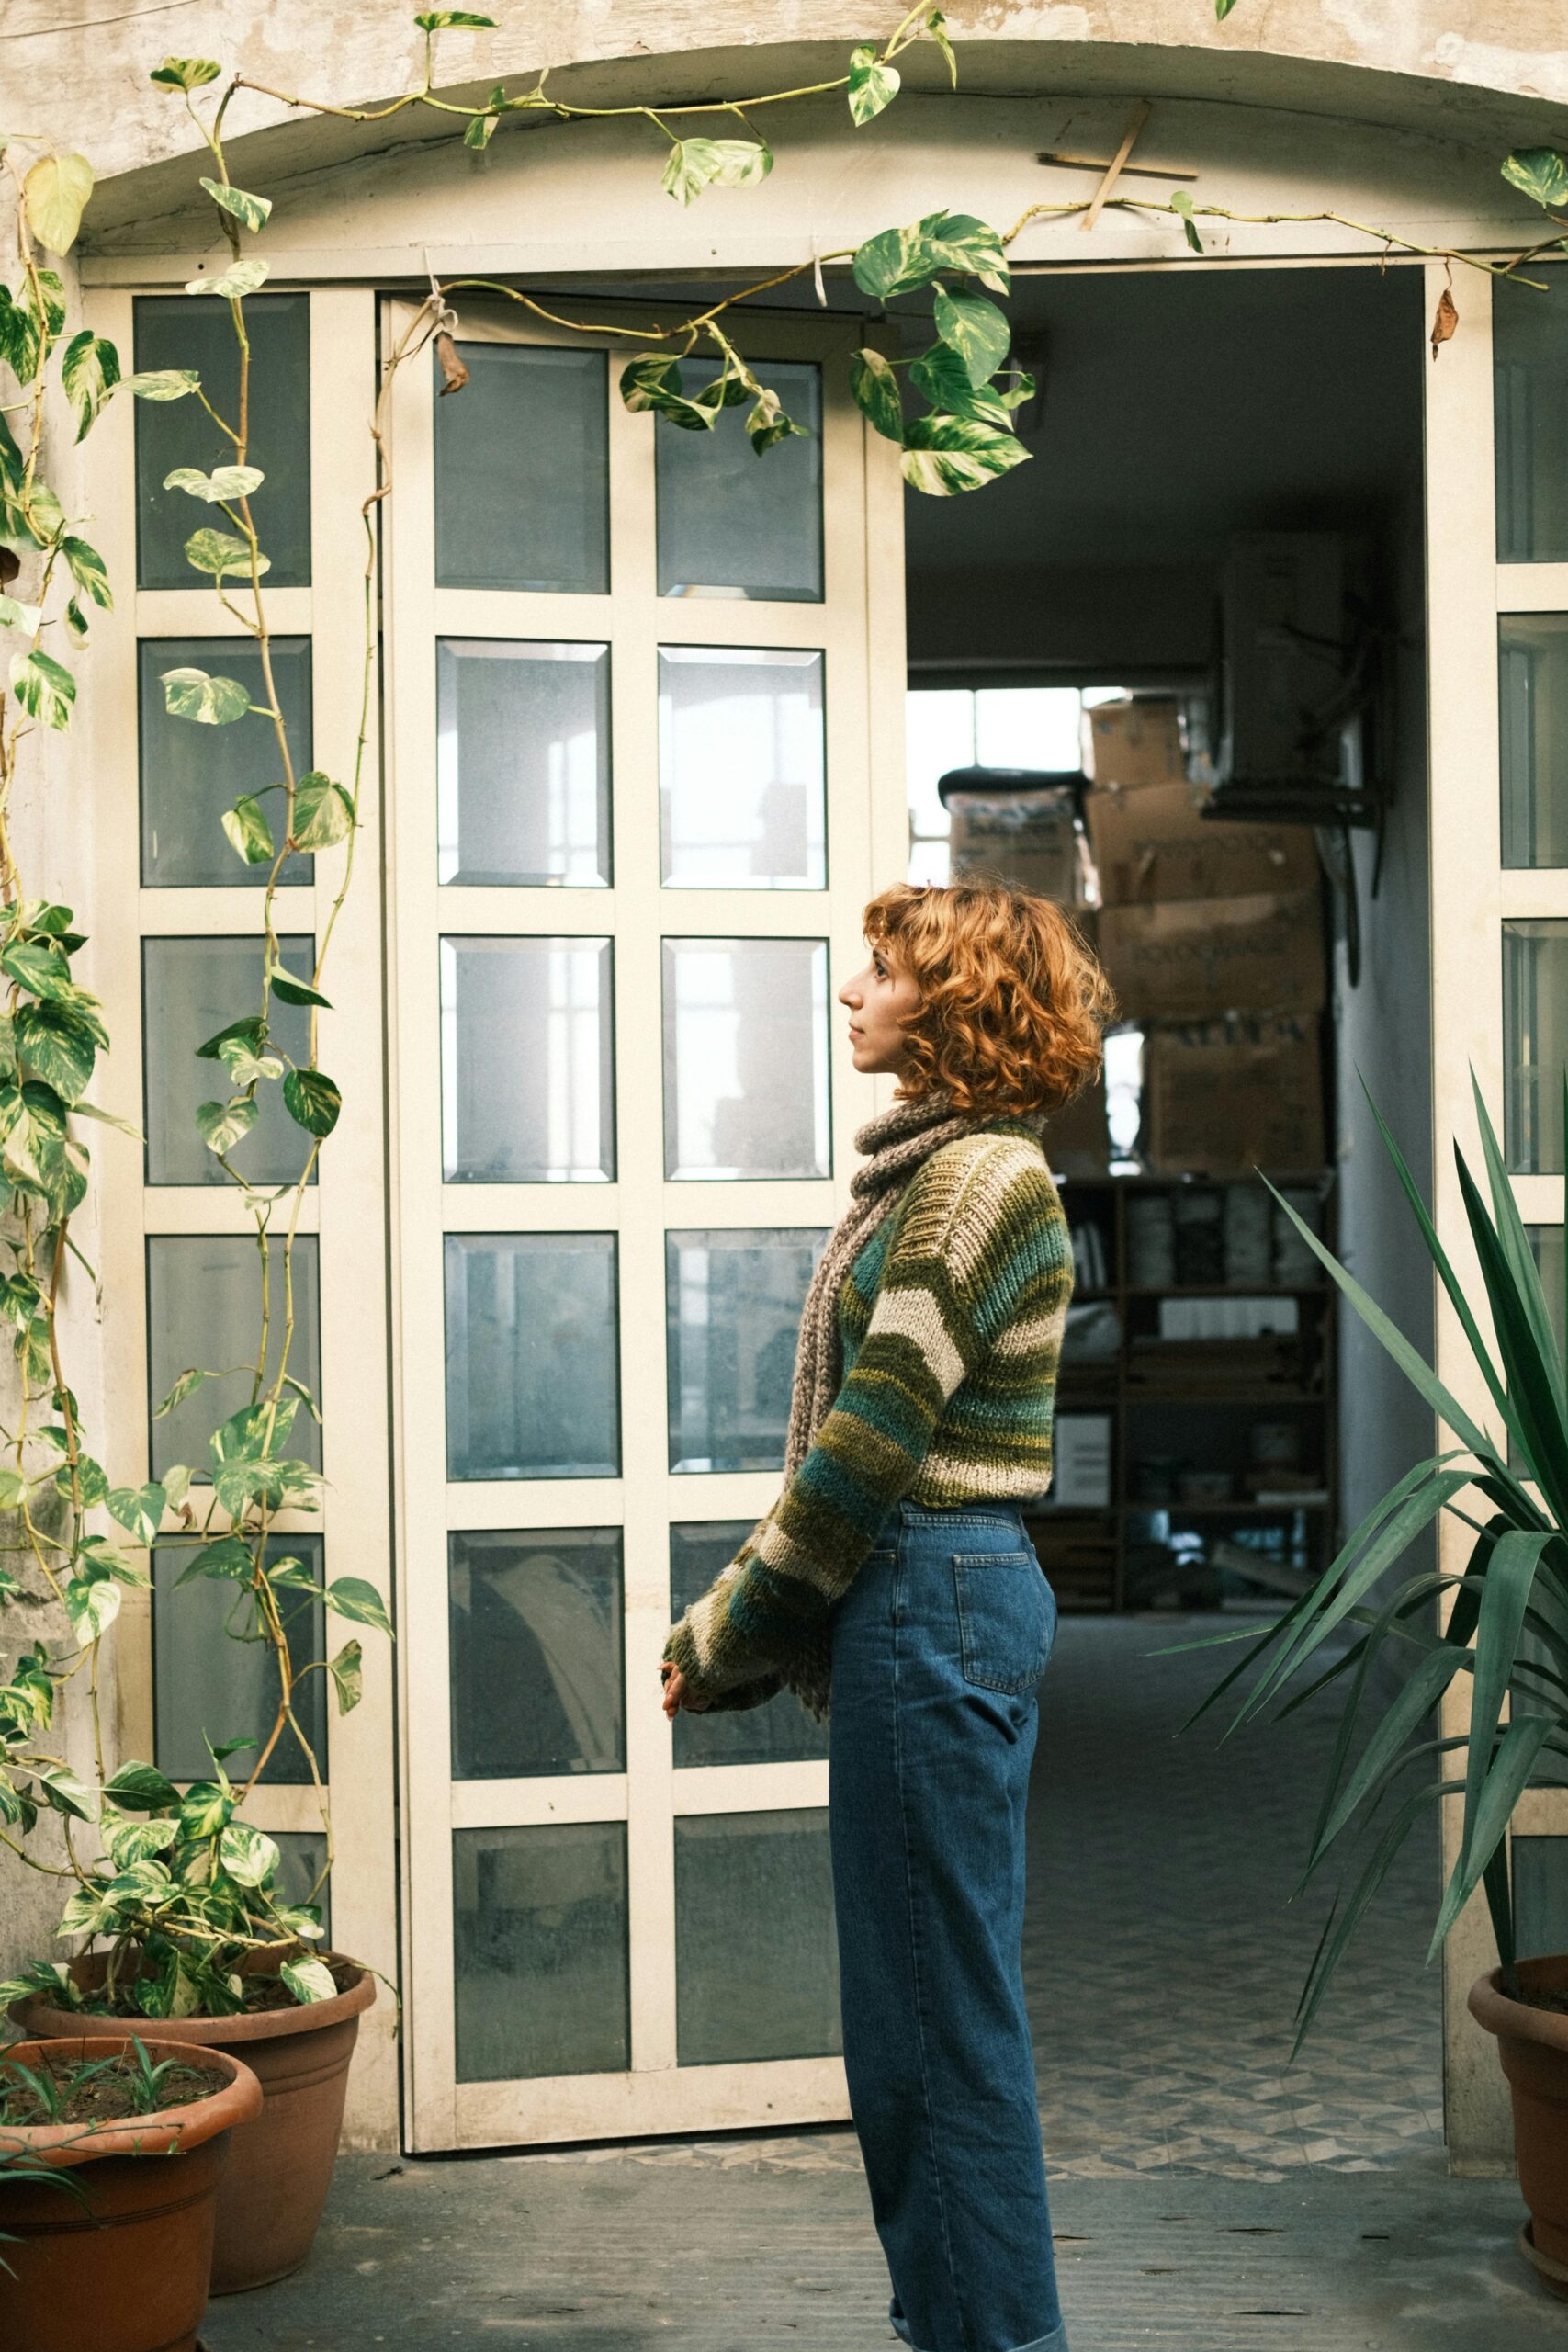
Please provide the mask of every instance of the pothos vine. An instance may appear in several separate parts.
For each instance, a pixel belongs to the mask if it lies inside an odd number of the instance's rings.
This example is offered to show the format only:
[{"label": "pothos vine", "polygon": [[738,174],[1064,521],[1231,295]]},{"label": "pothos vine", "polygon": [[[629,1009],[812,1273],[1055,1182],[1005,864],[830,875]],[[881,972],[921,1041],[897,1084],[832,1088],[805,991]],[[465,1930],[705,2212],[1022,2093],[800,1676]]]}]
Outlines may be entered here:
[{"label": "pothos vine", "polygon": [[[898,58],[919,42],[936,46],[956,83],[958,63],[942,13],[919,5],[880,43],[856,46],[842,74],[801,87],[674,106],[585,107],[556,96],[546,74],[468,106],[434,89],[437,36],[494,23],[467,9],[423,12],[423,78],[378,108],[341,107],[233,75],[209,112],[197,97],[222,76],[214,60],[169,57],[151,75],[186,107],[211,166],[200,178],[226,242],[227,266],[186,290],[226,304],[236,345],[235,393],[229,413],[194,368],[124,374],[113,344],[85,328],[67,336],[65,287],[44,255],[70,252],[94,185],[87,161],[17,135],[2,153],[16,193],[17,277],[0,288],[0,357],[17,389],[0,406],[0,624],[15,645],[0,715],[0,1190],[10,1266],[0,1293],[18,1370],[16,1419],[0,1433],[0,1504],[15,1529],[0,1554],[0,1610],[43,1600],[63,1618],[69,1638],[32,1640],[0,1683],[0,1845],[70,1885],[60,1935],[104,1948],[100,1979],[78,1983],[62,1962],[40,1960],[0,1988],[0,2002],[32,1995],[157,2017],[235,2010],[263,1954],[301,2003],[333,1995],[332,1968],[311,1954],[333,1851],[330,1805],[299,1702],[309,1677],[326,1676],[344,1712],[360,1700],[363,1660],[356,1635],[330,1657],[302,1656],[317,1610],[391,1634],[377,1587],[350,1576],[321,1582],[278,1532],[279,1516],[317,1510],[321,1476],[288,1446],[298,1415],[320,1410],[295,1370],[295,1251],[307,1190],[343,1102],[317,1052],[332,941],[352,879],[372,729],[378,507],[389,489],[384,423],[397,370],[434,345],[447,393],[463,389],[458,304],[475,296],[514,303],[554,328],[637,343],[618,380],[623,401],[687,431],[710,431],[736,405],[758,456],[803,431],[742,347],[746,303],[819,266],[848,267],[863,295],[882,307],[929,296],[933,341],[909,359],[865,345],[850,361],[851,390],[871,426],[898,446],[906,480],[928,495],[963,494],[1028,460],[1014,415],[1035,388],[1010,358],[1009,251],[1032,221],[1085,212],[1093,199],[1030,205],[1006,231],[945,209],[776,273],[671,322],[608,326],[561,314],[517,285],[470,277],[434,283],[386,358],[370,423],[378,481],[364,506],[361,703],[343,776],[296,770],[278,693],[264,582],[269,565],[251,503],[265,477],[252,460],[250,301],[266,282],[267,261],[248,249],[273,207],[231,181],[223,138],[230,103],[243,89],[307,111],[371,124],[419,107],[461,123],[464,146],[482,152],[511,117],[638,118],[663,144],[661,188],[683,206],[711,188],[759,185],[775,160],[751,119],[784,102],[842,95],[856,126],[873,123],[899,93]],[[189,665],[163,674],[168,713],[215,729],[255,718],[270,730],[278,778],[223,814],[230,846],[262,879],[262,969],[255,1006],[198,1048],[229,1084],[197,1113],[201,1136],[252,1220],[261,1281],[249,1399],[211,1434],[209,1461],[118,1487],[90,1451],[61,1356],[61,1298],[73,1236],[90,1164],[78,1123],[109,1116],[87,1099],[98,1056],[109,1045],[101,1005],[72,969],[84,941],[67,907],[27,896],[11,829],[15,786],[34,737],[70,727],[78,689],[66,652],[113,599],[106,565],[45,478],[51,383],[58,384],[84,438],[113,395],[197,403],[221,437],[223,463],[175,468],[164,484],[212,513],[186,539],[185,554],[257,656],[263,692]],[[182,1789],[140,1759],[111,1766],[99,1706],[100,1653],[127,1587],[146,1586],[153,1547],[185,1555],[178,1583],[214,1578],[233,1586],[231,1630],[271,1650],[279,1698],[265,1736],[210,1744],[211,1776]],[[285,1734],[297,1740],[320,1802],[326,1857],[307,1901],[284,1899],[276,1844],[243,1819],[245,1802]],[[1430,248],[1330,211],[1264,218],[1343,223],[1392,250],[1506,276],[1567,240],[1568,164],[1552,150],[1510,155],[1504,176],[1544,210],[1552,233],[1505,261]],[[308,979],[284,968],[276,895],[288,858],[342,849],[341,866]],[[296,1178],[268,1188],[248,1178],[242,1159],[266,1090],[276,1087],[304,1144]],[[85,1677],[95,1757],[91,1781],[74,1771],[51,1737],[62,1690]],[[1171,219],[1201,254],[1203,221],[1257,220],[1219,206],[1111,193],[1111,208]],[[275,1033],[276,1002],[308,1010],[306,1053],[291,1057]],[[46,1812],[62,1825],[64,1861],[49,1860],[28,1841]],[[192,1366],[157,1408],[161,1417],[219,1375]]]}]

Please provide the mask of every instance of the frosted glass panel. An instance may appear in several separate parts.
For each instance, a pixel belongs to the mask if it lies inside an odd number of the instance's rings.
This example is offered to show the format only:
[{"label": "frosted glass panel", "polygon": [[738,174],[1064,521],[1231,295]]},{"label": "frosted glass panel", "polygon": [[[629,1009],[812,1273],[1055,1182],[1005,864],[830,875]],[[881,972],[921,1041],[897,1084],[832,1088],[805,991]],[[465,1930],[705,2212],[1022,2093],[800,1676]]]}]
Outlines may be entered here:
[{"label": "frosted glass panel", "polygon": [[615,1237],[611,1234],[452,1235],[446,1240],[447,1476],[454,1480],[615,1476],[619,1472],[618,1365]]},{"label": "frosted glass panel", "polygon": [[440,943],[444,1173],[447,1182],[604,1181],[615,1176],[610,942],[603,939],[498,937],[446,938]]},{"label": "frosted glass panel", "polygon": [[1517,1952],[1520,1959],[1553,1955],[1568,1950],[1568,1836],[1516,1835],[1511,1840]]},{"label": "frosted glass panel", "polygon": [[1509,868],[1568,865],[1568,615],[1506,615],[1499,620],[1500,744],[1503,864]]},{"label": "frosted glass panel", "polygon": [[1563,1170],[1563,1068],[1568,1050],[1568,921],[1541,919],[1503,923],[1504,989],[1505,1151],[1509,1170],[1516,1173],[1558,1173]]},{"label": "frosted glass panel", "polygon": [[[196,1058],[197,1048],[234,1021],[259,1009],[264,948],[259,937],[145,939],[143,944],[144,1124],[149,1184],[225,1184],[231,1182],[196,1128],[195,1111],[206,1101],[227,1098],[231,1090],[221,1061]],[[285,1108],[279,1080],[258,1084],[256,1124],[226,1157],[254,1184],[295,1182],[313,1143]],[[275,995],[270,999],[270,1038],[280,1053],[299,1062],[309,1062],[310,1010],[286,1004]],[[308,980],[313,966],[314,942],[307,935],[288,935],[279,942],[283,969]]]},{"label": "frosted glass panel", "polygon": [[[253,1374],[227,1368],[254,1362],[261,1333],[262,1269],[256,1242],[245,1236],[159,1236],[147,1243],[148,1311],[151,1401],[155,1408],[183,1372],[193,1367],[218,1373],[152,1425],[153,1476],[174,1464],[187,1464],[206,1478],[209,1466],[209,1437],[224,1420],[252,1400]],[[294,1328],[288,1366],[321,1408],[317,1238],[298,1236],[293,1248]],[[275,1376],[282,1339],[283,1250],[276,1238],[270,1248],[271,1317],[265,1377]],[[299,1407],[288,1442],[290,1454],[321,1466],[320,1429],[307,1409]]]},{"label": "frosted glass panel", "polygon": [[276,1883],[281,1900],[292,1904],[313,1902],[322,1914],[323,1935],[319,1949],[331,1949],[332,1925],[330,1877],[317,1888],[326,1859],[326,1842],[323,1831],[268,1832],[279,1850],[279,1864]]},{"label": "frosted glass panel", "polygon": [[439,365],[433,360],[436,388],[434,440],[436,581],[445,587],[603,594],[608,587],[607,359],[602,352],[460,342],[470,381],[458,394],[441,398]]},{"label": "frosted glass panel", "polygon": [[[750,403],[722,410],[710,432],[685,431],[660,418],[655,425],[660,594],[818,602],[823,594],[821,409],[820,370],[814,363],[761,363],[761,379],[779,393],[785,413],[807,431],[759,454],[744,425]],[[712,368],[688,377],[688,390],[694,392],[717,374]]]},{"label": "frosted glass panel", "polygon": [[610,882],[609,650],[606,645],[450,639],[438,642],[438,878],[445,885],[593,887]]},{"label": "frosted glass panel", "polygon": [[457,2075],[461,2082],[624,2071],[629,2064],[626,1827],[620,1822],[457,1831],[453,1841]]},{"label": "frosted glass panel", "polygon": [[660,759],[663,880],[677,887],[818,888],[826,883],[823,655],[784,650],[664,647],[660,650]]},{"label": "frosted glass panel", "polygon": [[[829,1753],[827,1724],[816,1722],[787,1691],[757,1708],[694,1713],[682,1710],[673,1721],[673,1752],[676,1768],[825,1759]],[[676,1523],[671,1527],[671,1615],[675,1620],[712,1585],[750,1532],[754,1521],[748,1521]]]},{"label": "frosted glass panel", "polygon": [[781,1468],[783,1464],[799,1317],[813,1267],[827,1237],[822,1230],[724,1229],[672,1232],[666,1237],[671,1468],[693,1472]]},{"label": "frosted glass panel", "polygon": [[[153,1549],[153,1639],[156,1761],[174,1780],[210,1779],[213,1768],[202,1735],[219,1746],[231,1738],[254,1737],[258,1748],[237,1755],[231,1771],[245,1778],[276,1722],[279,1686],[273,1646],[257,1636],[257,1613],[246,1589],[231,1580],[196,1577],[176,1590],[177,1581],[198,1555],[193,1546],[162,1543]],[[308,1594],[280,1589],[295,1671],[323,1654],[322,1607]],[[294,1687],[293,1704],[324,1776],[328,1768],[327,1677],[314,1672]],[[307,1759],[292,1726],[286,1725],[260,1776],[265,1784],[305,1783],[310,1779]],[[322,1578],[322,1537],[291,1534],[276,1538],[266,1547],[269,1566],[288,1556],[299,1559],[319,1584]]]},{"label": "frosted glass panel", "polygon": [[828,951],[824,941],[710,939],[664,941],[664,1126],[666,1174],[672,1179],[824,1177],[830,1174],[827,1023]]},{"label": "frosted glass panel", "polygon": [[830,2055],[841,2050],[838,1962],[826,1809],[677,1817],[675,1830],[678,2055],[682,2065]]},{"label": "frosted glass panel", "polygon": [[[310,297],[302,293],[253,296],[244,307],[251,350],[248,461],[266,477],[251,499],[251,510],[271,566],[267,587],[307,585],[310,579]],[[134,400],[138,529],[138,582],[143,589],[192,589],[207,582],[186,560],[185,545],[196,529],[225,518],[181,490],[164,490],[166,474],[179,466],[195,466],[205,471],[233,460],[233,447],[193,397],[170,403]],[[134,305],[134,367],[139,370],[195,369],[212,405],[230,425],[237,422],[240,356],[227,304],[179,295],[140,299]]]},{"label": "frosted glass panel", "polygon": [[455,1533],[449,1539],[453,1774],[458,1780],[488,1780],[559,1773],[619,1771],[625,1769],[622,1547],[618,1528]]},{"label": "frosted glass panel", "polygon": [[1529,276],[1545,281],[1546,290],[1495,280],[1493,319],[1498,560],[1506,562],[1568,560],[1568,276],[1560,264],[1531,266]]},{"label": "frosted glass panel", "polygon": [[[241,794],[259,795],[276,838],[283,796],[265,790],[281,780],[276,732],[270,720],[252,715],[218,728],[171,716],[165,711],[163,673],[190,666],[239,682],[260,702],[265,692],[259,653],[235,638],[142,639],[139,649],[142,884],[147,887],[205,886],[261,888],[271,867],[245,864],[222,831],[221,818]],[[312,764],[310,640],[283,638],[272,640],[273,673],[297,777]],[[278,876],[283,883],[308,883],[313,876],[313,858],[297,854],[287,860]]]}]

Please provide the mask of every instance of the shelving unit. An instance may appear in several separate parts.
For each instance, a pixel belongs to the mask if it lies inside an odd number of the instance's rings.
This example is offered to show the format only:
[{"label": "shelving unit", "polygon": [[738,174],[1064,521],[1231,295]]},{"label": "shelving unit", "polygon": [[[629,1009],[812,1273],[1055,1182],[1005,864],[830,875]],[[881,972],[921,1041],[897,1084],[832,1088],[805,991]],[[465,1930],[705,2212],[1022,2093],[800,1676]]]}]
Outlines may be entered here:
[{"label": "shelving unit", "polygon": [[[1050,1504],[1028,1515],[1031,1533],[1064,1611],[1277,1601],[1324,1566],[1338,1518],[1336,1390],[1337,1294],[1330,1283],[1176,1281],[1168,1285],[1129,1283],[1128,1205],[1142,1195],[1223,1194],[1245,1180],[1129,1176],[1064,1178],[1061,1191],[1071,1226],[1098,1227],[1111,1280],[1075,1291],[1074,1308],[1108,1307],[1117,1316],[1117,1351],[1092,1360],[1077,1356],[1070,1333],[1058,1379],[1056,1414],[1104,1413],[1111,1420],[1110,1499],[1090,1509]],[[1277,1359],[1293,1366],[1291,1380],[1241,1379],[1224,1388],[1150,1381],[1149,1352],[1166,1300],[1292,1300],[1298,1310],[1295,1334],[1278,1334]],[[1263,1485],[1269,1466],[1257,1461],[1255,1430],[1270,1422],[1295,1423],[1299,1494]],[[1319,1198],[1323,1234],[1332,1248],[1332,1193],[1325,1170],[1274,1173],[1278,1186],[1312,1190]],[[1220,1376],[1234,1338],[1179,1341],[1189,1367],[1212,1350]],[[1230,1494],[1181,1493],[1189,1477],[1204,1473],[1230,1475]]]}]

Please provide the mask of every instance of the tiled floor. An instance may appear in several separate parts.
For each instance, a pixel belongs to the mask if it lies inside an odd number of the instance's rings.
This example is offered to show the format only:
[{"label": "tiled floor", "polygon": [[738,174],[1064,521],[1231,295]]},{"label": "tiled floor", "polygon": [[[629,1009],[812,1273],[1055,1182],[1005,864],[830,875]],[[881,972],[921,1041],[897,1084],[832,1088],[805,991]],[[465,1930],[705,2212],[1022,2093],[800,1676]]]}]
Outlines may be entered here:
[{"label": "tiled floor", "polygon": [[[1285,1731],[1217,1747],[1211,1729],[1173,1736],[1216,1671],[1214,1655],[1150,1656],[1202,1626],[1145,1621],[1068,1621],[1051,1669],[1032,1826],[1032,1896],[1027,1955],[1063,2300],[1076,2352],[1562,2352],[1564,2312],[1540,2289],[1513,2247],[1520,2210],[1514,2182],[1450,2179],[1438,2139],[1438,1984],[1422,1965],[1437,1871],[1429,1840],[1394,1873],[1300,2062],[1288,2064],[1293,2001],[1321,1925],[1323,1895],[1285,1907],[1313,1817],[1331,1715],[1303,1713]],[[202,2328],[209,2352],[470,2352],[507,2343],[533,2352],[644,2352],[673,2341],[694,2352],[756,2352],[760,2346],[856,2352],[889,2346],[886,2283],[852,2132],[830,2131],[460,2160],[344,2159],[312,2261],[292,2281],[213,2305]]]},{"label": "tiled floor", "polygon": [[[1289,1901],[1308,1848],[1337,1709],[1331,1700],[1222,1745],[1223,1715],[1177,1735],[1235,1653],[1181,1646],[1235,1625],[1232,1618],[1068,1618],[1042,1692],[1042,1734],[1031,1804],[1030,1898],[1024,1959],[1048,2161],[1054,2177],[1090,2179],[1173,2171],[1278,2182],[1302,2165],[1361,2172],[1441,2152],[1440,1980],[1423,1964],[1436,1903],[1436,1831],[1414,1837],[1387,1879],[1297,2059],[1291,2063],[1294,2008],[1334,1887],[1331,1871],[1297,1903]],[[849,2131],[645,2145],[637,2162],[732,2169],[761,2159],[795,2169],[860,2168]]]},{"label": "tiled floor", "polygon": [[1294,2007],[1335,1887],[1328,1869],[1296,1904],[1288,1901],[1306,1856],[1337,1711],[1334,1699],[1221,1746],[1218,1713],[1179,1738],[1179,1726],[1236,1653],[1166,1649],[1218,1629],[1220,1620],[1069,1619],[1044,1684],[1042,1740],[1031,1815],[1031,1910],[1025,1960],[1047,2146],[1055,2173],[1083,2177],[1173,2168],[1270,2179],[1303,2164],[1366,2171],[1441,2145],[1440,1978],[1424,1964],[1438,1890],[1435,1825],[1411,1839],[1372,1907],[1294,2064],[1290,2063]]}]

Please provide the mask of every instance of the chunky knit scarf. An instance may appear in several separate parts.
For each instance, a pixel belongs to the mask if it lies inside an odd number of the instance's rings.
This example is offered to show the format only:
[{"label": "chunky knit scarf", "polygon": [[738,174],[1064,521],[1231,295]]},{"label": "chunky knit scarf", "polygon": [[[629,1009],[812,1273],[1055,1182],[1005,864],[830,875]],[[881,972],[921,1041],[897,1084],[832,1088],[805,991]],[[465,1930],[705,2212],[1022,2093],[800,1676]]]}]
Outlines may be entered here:
[{"label": "chunky knit scarf", "polygon": [[795,1358],[784,1464],[785,1485],[800,1466],[832,1406],[841,1382],[842,1369],[837,1306],[840,1286],[863,1247],[895,1207],[908,1181],[931,1155],[946,1144],[975,1130],[975,1116],[955,1114],[946,1093],[930,1092],[918,1101],[901,1101],[861,1127],[854,1137],[856,1151],[865,1156],[851,1181],[852,1204],[831,1235],[816,1269],[804,1306]]}]

